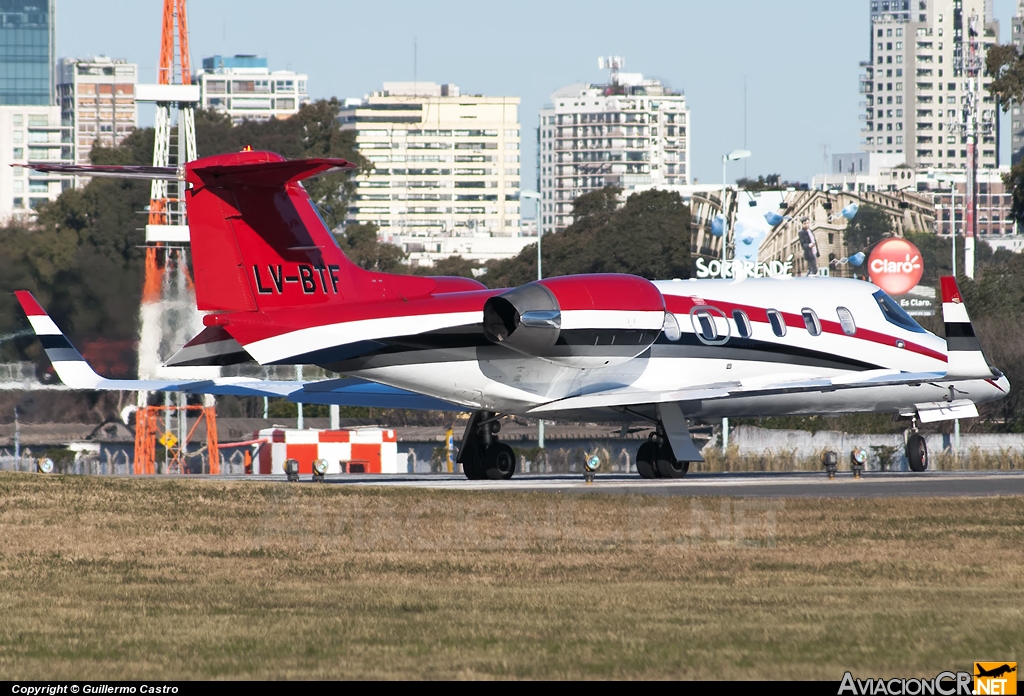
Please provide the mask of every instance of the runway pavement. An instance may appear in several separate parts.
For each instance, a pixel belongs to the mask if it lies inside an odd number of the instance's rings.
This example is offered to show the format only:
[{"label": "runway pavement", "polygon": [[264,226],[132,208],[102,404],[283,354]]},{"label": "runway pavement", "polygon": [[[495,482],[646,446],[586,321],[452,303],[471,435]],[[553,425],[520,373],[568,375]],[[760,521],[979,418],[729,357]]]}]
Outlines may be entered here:
[{"label": "runway pavement", "polygon": [[[593,484],[584,483],[582,474],[562,475],[520,475],[509,481],[469,481],[461,475],[443,474],[376,475],[362,474],[328,476],[324,482],[329,485],[402,487],[475,491],[535,491],[557,493],[674,496],[723,496],[769,498],[794,497],[832,497],[855,498],[920,496],[955,497],[971,497],[1005,495],[1024,495],[1024,471],[944,471],[923,473],[893,472],[867,472],[858,481],[850,472],[841,472],[832,481],[823,473],[795,472],[690,474],[679,480],[644,480],[635,475],[598,473]],[[284,476],[231,476],[222,478],[284,481]],[[300,484],[308,484],[311,477],[303,474]]]}]

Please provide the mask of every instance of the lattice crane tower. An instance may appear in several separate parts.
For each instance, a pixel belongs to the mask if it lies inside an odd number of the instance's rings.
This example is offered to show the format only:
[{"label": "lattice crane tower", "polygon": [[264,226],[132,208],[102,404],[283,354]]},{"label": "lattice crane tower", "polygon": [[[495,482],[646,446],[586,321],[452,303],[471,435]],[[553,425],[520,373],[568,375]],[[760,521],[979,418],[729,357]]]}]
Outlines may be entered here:
[{"label": "lattice crane tower", "polygon": [[[161,361],[202,330],[201,317],[195,307],[194,289],[188,272],[187,259],[189,237],[184,198],[184,181],[153,180],[151,188],[151,198],[146,235],[145,277],[140,315],[139,377],[144,378],[178,376],[211,377],[220,372],[215,368],[164,368]],[[197,158],[194,109],[199,100],[199,86],[192,84],[187,23],[186,0],[163,0],[162,30],[157,84],[137,86],[137,101],[156,103],[153,165],[163,167],[181,165]],[[172,116],[174,111],[178,117],[176,127]]]}]

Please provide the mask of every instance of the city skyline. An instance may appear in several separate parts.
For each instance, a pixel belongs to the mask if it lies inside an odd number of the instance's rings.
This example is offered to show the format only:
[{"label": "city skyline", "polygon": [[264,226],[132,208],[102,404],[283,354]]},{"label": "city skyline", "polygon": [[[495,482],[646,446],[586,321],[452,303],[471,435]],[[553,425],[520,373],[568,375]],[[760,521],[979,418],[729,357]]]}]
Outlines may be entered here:
[{"label": "city skyline", "polygon": [[[827,169],[825,154],[858,151],[860,143],[859,62],[870,58],[868,0],[826,5],[805,0],[769,5],[748,0],[713,3],[656,3],[645,7],[631,32],[620,5],[606,2],[564,7],[524,1],[514,11],[483,8],[468,2],[451,2],[439,7],[397,2],[344,8],[325,0],[306,2],[303,14],[282,14],[279,7],[263,0],[226,0],[217,3],[189,2],[190,40],[194,67],[207,55],[243,53],[266,55],[272,69],[291,69],[309,74],[309,97],[362,97],[386,81],[418,80],[460,84],[466,93],[521,97],[520,121],[523,129],[523,188],[532,188],[535,181],[535,131],[539,112],[554,91],[578,81],[602,82],[608,74],[598,68],[598,55],[623,55],[628,70],[659,78],[686,95],[692,114],[692,174],[701,184],[721,181],[721,154],[739,148],[751,149],[753,157],[729,169],[730,178],[778,172],[786,179],[805,181]],[[155,81],[161,4],[124,0],[92,0],[87,3],[57,0],[57,56],[71,57],[104,54],[139,63],[141,82]],[[994,0],[994,16],[1000,23],[1000,43],[1007,43],[1015,1]],[[1003,129],[1000,162],[1009,163],[1009,136]],[[140,126],[152,123],[146,108],[140,109]]]}]

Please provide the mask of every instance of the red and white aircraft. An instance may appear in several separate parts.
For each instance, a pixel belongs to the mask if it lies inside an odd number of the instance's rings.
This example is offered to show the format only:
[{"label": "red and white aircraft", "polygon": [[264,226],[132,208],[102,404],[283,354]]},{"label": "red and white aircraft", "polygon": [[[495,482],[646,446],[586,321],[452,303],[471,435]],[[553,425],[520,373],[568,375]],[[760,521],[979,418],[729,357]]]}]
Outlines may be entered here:
[{"label": "red and white aircraft", "polygon": [[[554,277],[506,290],[492,290],[465,278],[404,276],[363,270],[345,257],[300,182],[313,175],[354,167],[342,159],[285,160],[274,153],[251,151],[198,159],[180,169],[32,165],[40,170],[185,179],[197,304],[207,328],[168,361],[167,365],[214,365],[253,359],[262,364],[314,364],[392,389],[395,395],[416,394],[472,411],[458,458],[469,478],[510,478],[516,469],[512,449],[498,439],[500,417],[511,414],[555,420],[653,422],[656,433],[637,452],[637,470],[646,478],[684,476],[690,462],[703,460],[688,434],[688,421],[751,416],[889,412],[914,419],[906,450],[912,470],[927,468],[927,452],[915,423],[977,416],[976,404],[1002,398],[1009,390],[1008,380],[986,361],[953,278],[941,279],[947,340],[925,331],[878,287],[862,281],[824,278],[658,281],[617,274]],[[318,385],[299,385],[289,395],[299,402]],[[204,392],[203,383],[168,385],[159,388]],[[322,402],[352,403],[328,388]]]}]

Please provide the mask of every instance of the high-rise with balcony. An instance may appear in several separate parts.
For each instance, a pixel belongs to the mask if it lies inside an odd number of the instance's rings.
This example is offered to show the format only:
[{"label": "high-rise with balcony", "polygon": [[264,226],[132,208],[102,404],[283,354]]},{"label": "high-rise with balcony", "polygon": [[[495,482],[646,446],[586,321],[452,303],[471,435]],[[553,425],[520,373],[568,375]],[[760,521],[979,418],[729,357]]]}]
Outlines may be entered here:
[{"label": "high-rise with balcony", "polygon": [[564,228],[572,223],[573,200],[584,194],[608,186],[619,186],[626,190],[635,186],[684,185],[690,183],[690,122],[685,96],[656,79],[645,79],[642,74],[621,72],[623,61],[619,56],[601,60],[601,66],[610,68],[610,81],[605,84],[578,83],[562,88],[551,95],[551,104],[541,110],[538,132],[538,189],[541,195],[541,228],[546,233]]},{"label": "high-rise with balcony", "polygon": [[295,114],[305,104],[309,103],[307,88],[308,76],[287,70],[270,71],[266,57],[246,54],[232,56],[211,56],[203,59],[202,68],[196,75],[195,81],[200,85],[202,108],[223,112],[236,124],[244,120],[265,121],[272,118],[283,119]]},{"label": "high-rise with balcony", "polygon": [[[1011,107],[1011,160],[1014,165],[1024,157],[1024,116],[1021,104],[1014,102]],[[1012,43],[1018,52],[1024,52],[1024,0],[1018,0],[1017,11],[1012,22]]]},{"label": "high-rise with balcony", "polygon": [[998,108],[988,90],[992,78],[983,71],[987,49],[998,42],[998,23],[993,20],[991,0],[868,0],[870,4],[870,60],[862,62],[861,91],[865,96],[861,149],[867,152],[903,155],[907,165],[918,168],[966,169],[967,163],[967,137],[963,127],[970,88],[971,65],[978,70],[977,117],[979,128],[977,146],[979,168],[998,167]]},{"label": "high-rise with balcony", "polygon": [[0,0],[0,105],[23,105],[44,106],[54,104],[53,70],[55,61],[55,0]]},{"label": "high-rise with balcony", "polygon": [[357,176],[355,195],[347,217],[350,222],[377,224],[379,239],[401,246],[414,264],[430,266],[438,259],[457,254],[478,262],[514,255],[532,239],[522,236],[520,225],[520,158],[519,97],[464,95],[456,85],[425,82],[386,82],[381,90],[364,98],[346,100],[339,117],[343,129],[354,131],[357,150],[374,165],[371,172]]},{"label": "high-rise with balcony", "polygon": [[59,62],[57,93],[62,125],[70,129],[72,150],[72,157],[77,164],[90,163],[90,151],[94,145],[109,148],[119,145],[137,126],[137,107],[135,97],[138,69],[137,64],[102,56],[85,59],[63,59]]}]

